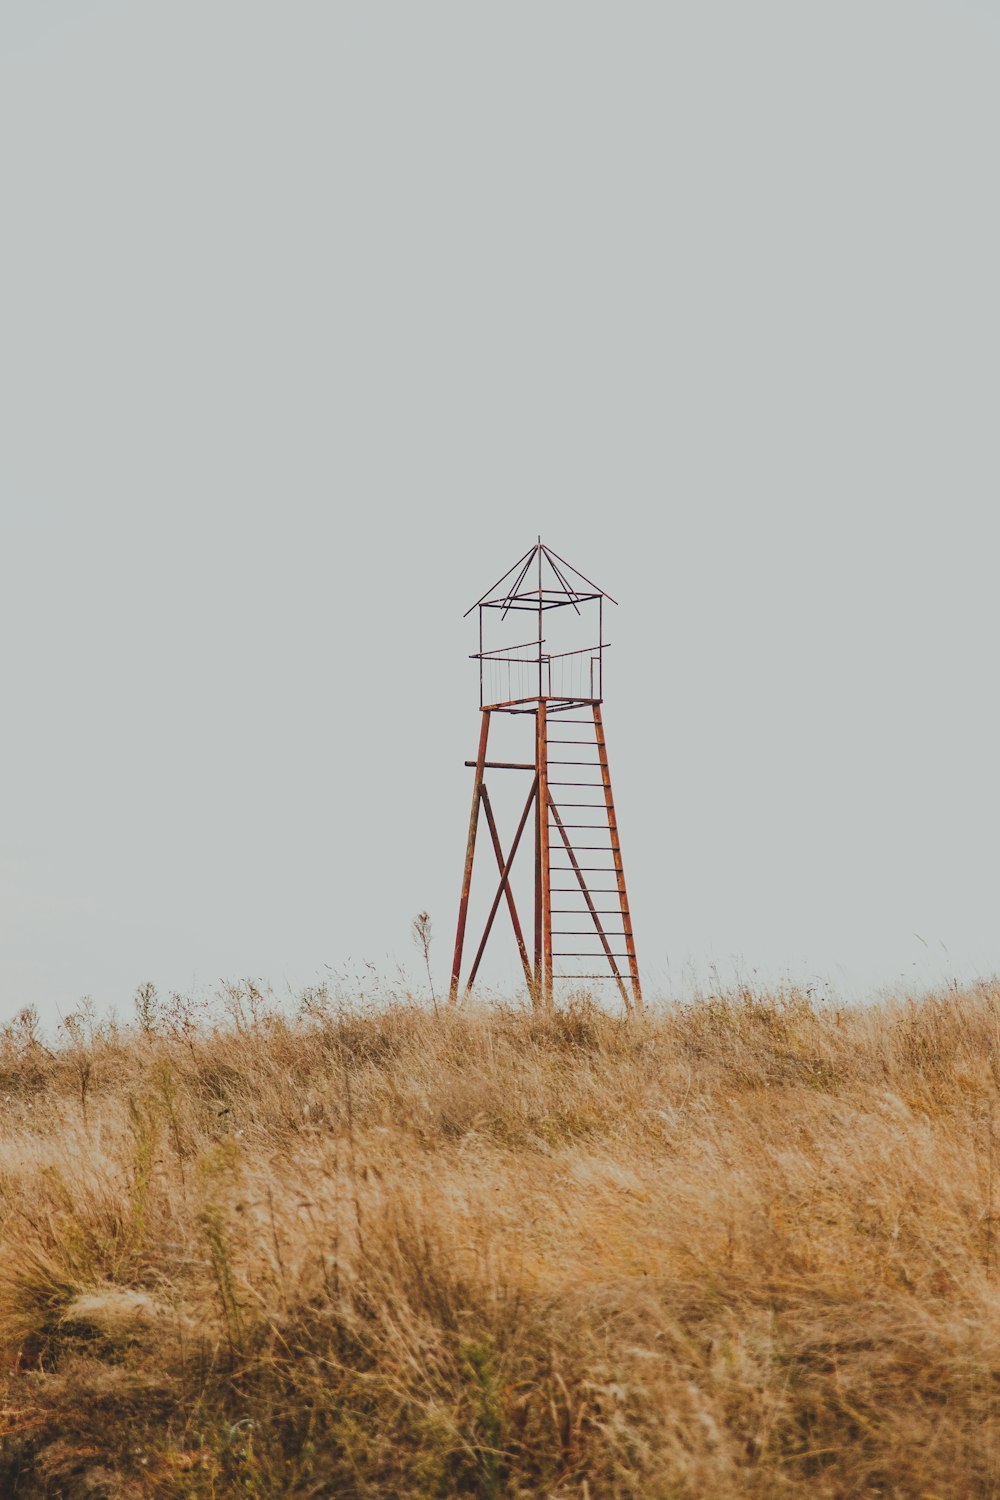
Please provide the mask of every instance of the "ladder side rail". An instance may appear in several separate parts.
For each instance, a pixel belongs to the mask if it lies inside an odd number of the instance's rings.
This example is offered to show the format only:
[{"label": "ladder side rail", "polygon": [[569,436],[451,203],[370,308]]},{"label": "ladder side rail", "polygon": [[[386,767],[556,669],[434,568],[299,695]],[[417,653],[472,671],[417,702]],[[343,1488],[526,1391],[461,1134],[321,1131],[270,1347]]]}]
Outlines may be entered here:
[{"label": "ladder side rail", "polygon": [[641,1010],[643,1002],[635,949],[620,843],[609,770],[601,709],[600,704],[595,702],[592,706],[599,758],[617,883],[636,1010]]}]

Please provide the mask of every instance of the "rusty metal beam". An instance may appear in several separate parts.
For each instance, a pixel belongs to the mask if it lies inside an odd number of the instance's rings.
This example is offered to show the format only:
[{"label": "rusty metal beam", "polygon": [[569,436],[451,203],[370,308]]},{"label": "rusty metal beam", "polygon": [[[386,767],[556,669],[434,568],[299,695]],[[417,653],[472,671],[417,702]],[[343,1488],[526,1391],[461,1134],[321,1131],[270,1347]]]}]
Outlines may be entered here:
[{"label": "rusty metal beam", "polygon": [[554,573],[563,585],[564,592],[569,596],[569,600],[579,617],[581,613],[576,598],[576,591],[570,589],[568,581],[557,566],[548,548],[542,544],[542,549]]},{"label": "rusty metal beam", "polygon": [[556,557],[561,564],[579,577],[593,589],[605,597],[611,602],[616,604],[619,602],[605,591],[600,589],[594,582],[581,573],[558,554],[552,552],[552,556]]},{"label": "rusty metal beam", "polygon": [[[531,993],[533,1009],[540,1009],[543,1003],[544,935],[544,911],[541,867],[543,804],[540,796],[535,800],[534,874],[534,983]],[[536,781],[538,769],[538,730],[536,722],[535,730],[536,752]]]},{"label": "rusty metal beam", "polygon": [[483,604],[491,593],[514,572],[527,559],[534,555],[537,545],[536,543],[529,551],[501,576],[481,598],[466,611],[463,618],[467,618],[472,611]]},{"label": "rusty metal beam", "polygon": [[541,925],[543,937],[543,954],[541,1002],[545,1010],[550,1010],[553,1004],[552,985],[551,903],[550,880],[549,821],[546,810],[552,802],[548,787],[547,739],[547,709],[544,701],[540,701],[538,708],[536,749],[538,772],[538,798],[541,811],[538,828],[541,896]]},{"label": "rusty metal beam", "polygon": [[467,844],[466,856],[459,910],[449,1000],[452,1005],[457,1003],[459,982],[468,909],[482,786],[490,724],[490,709],[482,710],[482,720]]},{"label": "rusty metal beam", "polygon": [[[493,762],[488,761],[484,763],[484,769],[510,769],[535,771],[537,767],[532,763],[515,763]],[[476,767],[479,762],[472,760],[466,760],[464,763],[466,767]]]},{"label": "rusty metal beam", "polygon": [[508,612],[512,606],[513,602],[518,595],[518,590],[531,565],[531,562],[538,549],[537,547],[528,557],[523,570],[519,576],[515,585],[508,595],[506,605],[503,609],[501,615],[501,622],[505,619]]}]

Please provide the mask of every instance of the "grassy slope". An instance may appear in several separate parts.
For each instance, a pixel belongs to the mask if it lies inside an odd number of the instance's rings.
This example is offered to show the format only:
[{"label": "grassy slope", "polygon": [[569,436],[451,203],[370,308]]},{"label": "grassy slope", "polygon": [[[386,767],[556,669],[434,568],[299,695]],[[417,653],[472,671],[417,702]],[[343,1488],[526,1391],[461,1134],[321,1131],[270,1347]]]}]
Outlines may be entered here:
[{"label": "grassy slope", "polygon": [[514,1013],[336,1015],[315,1006],[294,1024],[262,1014],[253,994],[233,994],[226,1025],[194,1024],[183,1006],[164,1016],[147,1003],[144,1028],[96,1035],[79,1025],[51,1052],[21,1023],[0,1044],[0,1494],[35,1496],[381,1496],[582,1497],[848,1496],[951,1497],[1000,1494],[1000,1286],[994,1245],[994,1106],[1000,1057],[1000,987],[909,1003],[819,1014],[799,997],[730,996],[625,1025],[584,1007],[545,1021]]}]

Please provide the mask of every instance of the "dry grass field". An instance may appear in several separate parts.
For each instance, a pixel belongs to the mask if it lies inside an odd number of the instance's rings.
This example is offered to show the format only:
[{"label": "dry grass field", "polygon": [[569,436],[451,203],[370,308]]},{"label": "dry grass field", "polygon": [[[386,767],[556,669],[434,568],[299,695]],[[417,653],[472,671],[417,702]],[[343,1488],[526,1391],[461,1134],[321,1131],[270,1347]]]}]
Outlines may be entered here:
[{"label": "dry grass field", "polygon": [[250,986],[229,990],[222,1016],[143,992],[128,1028],[71,1018],[57,1038],[40,1036],[30,1013],[8,1027],[0,1043],[0,1494],[6,1497],[543,1497],[555,1500],[710,1500],[714,1497],[956,1497],[1000,1495],[1000,1258],[996,1225],[1000,987],[854,1009],[816,1008],[797,993],[713,997],[625,1023],[582,1003],[549,1019],[499,1008],[435,1015],[412,1005],[349,1013],[314,993],[296,1017],[276,1015]]}]

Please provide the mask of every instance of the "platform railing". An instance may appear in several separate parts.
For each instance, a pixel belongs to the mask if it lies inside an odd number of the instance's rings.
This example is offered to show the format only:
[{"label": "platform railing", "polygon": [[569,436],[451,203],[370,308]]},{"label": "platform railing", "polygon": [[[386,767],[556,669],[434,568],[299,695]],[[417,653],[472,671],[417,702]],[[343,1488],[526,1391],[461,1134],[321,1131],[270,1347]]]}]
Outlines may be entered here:
[{"label": "platform railing", "polygon": [[607,643],[598,643],[566,652],[549,653],[544,650],[545,642],[537,640],[475,653],[472,658],[480,663],[481,703],[483,707],[516,703],[540,697],[581,701],[601,701],[603,696],[603,650]]}]

